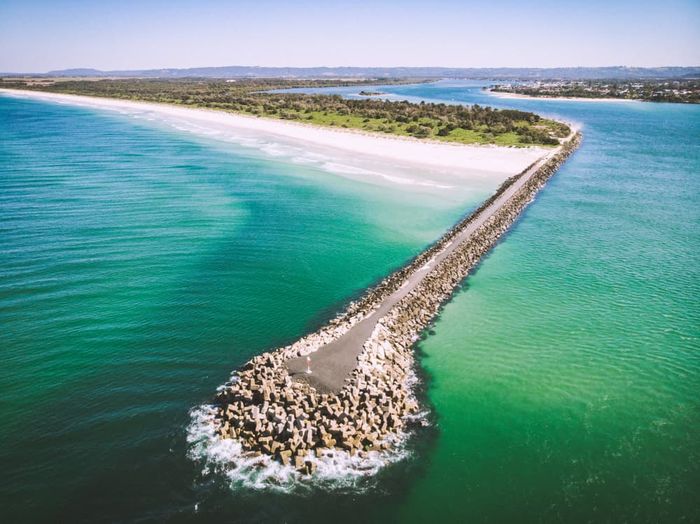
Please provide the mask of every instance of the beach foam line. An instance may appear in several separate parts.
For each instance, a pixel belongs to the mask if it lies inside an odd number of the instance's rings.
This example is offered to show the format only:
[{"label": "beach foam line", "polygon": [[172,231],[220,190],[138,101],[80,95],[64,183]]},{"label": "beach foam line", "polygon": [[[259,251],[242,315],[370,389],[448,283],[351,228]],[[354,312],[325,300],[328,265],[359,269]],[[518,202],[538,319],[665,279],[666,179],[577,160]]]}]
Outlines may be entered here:
[{"label": "beach foam line", "polygon": [[500,180],[518,173],[546,154],[549,150],[538,147],[518,148],[487,145],[467,145],[364,132],[359,130],[328,128],[302,123],[271,119],[207,109],[198,109],[165,104],[22,90],[0,89],[1,94],[111,110],[147,113],[185,122],[190,126],[203,126],[237,134],[261,134],[266,137],[275,136],[295,142],[304,150],[313,147],[327,149],[335,154],[349,154],[358,164],[369,158],[392,165],[422,171],[433,169],[469,178],[491,176]]},{"label": "beach foam line", "polygon": [[[127,110],[119,108],[105,108],[141,121],[157,122],[168,126],[178,131],[220,140],[258,151],[273,159],[284,159],[296,164],[312,166],[332,174],[354,179],[358,178],[366,182],[381,181],[399,185],[440,190],[453,189],[453,185],[445,184],[426,178],[395,175],[384,172],[351,165],[337,161],[330,155],[312,152],[298,146],[247,136],[209,127],[205,125],[200,125],[178,117],[169,117],[149,110],[143,111],[139,109]],[[63,100],[55,102],[64,105],[71,105]],[[83,107],[93,107],[88,104]]]},{"label": "beach foam line", "polygon": [[[382,172],[354,166],[335,161],[331,156],[308,151],[303,148],[277,142],[268,141],[234,134],[226,134],[219,130],[212,130],[204,126],[199,126],[165,118],[146,117],[135,113],[134,118],[161,122],[179,131],[215,138],[234,143],[243,147],[257,150],[274,159],[286,159],[296,164],[312,166],[332,174],[343,176],[348,175],[358,176],[367,182],[367,177],[380,179],[394,184],[439,189],[452,189],[454,186],[437,182],[429,179],[392,175]],[[130,113],[119,111],[124,114]]]},{"label": "beach foam line", "polygon": [[412,185],[442,189],[451,189],[453,186],[443,184],[430,180],[417,180],[419,179],[391,175],[371,170],[351,166],[329,161],[323,163],[320,167],[332,173],[379,177],[393,183],[403,185]]}]

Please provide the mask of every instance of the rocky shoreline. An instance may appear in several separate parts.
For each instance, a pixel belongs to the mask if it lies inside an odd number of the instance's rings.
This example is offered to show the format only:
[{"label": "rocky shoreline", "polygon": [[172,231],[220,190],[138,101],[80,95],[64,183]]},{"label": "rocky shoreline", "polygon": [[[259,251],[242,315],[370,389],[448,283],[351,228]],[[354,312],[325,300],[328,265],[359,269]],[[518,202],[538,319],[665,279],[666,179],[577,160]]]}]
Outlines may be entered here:
[{"label": "rocky shoreline", "polygon": [[233,374],[230,381],[220,388],[214,402],[214,422],[219,438],[236,440],[241,446],[245,457],[264,457],[292,467],[302,474],[312,474],[320,460],[344,454],[363,457],[369,454],[387,452],[400,441],[420,410],[412,390],[414,358],[413,345],[460,283],[508,229],[545,183],[579,145],[581,137],[578,133],[549,159],[465,241],[458,246],[426,275],[415,288],[398,302],[378,322],[359,355],[357,366],[338,392],[318,392],[299,376],[291,377],[285,365],[288,360],[308,355],[347,332],[350,328],[372,313],[384,299],[401,287],[409,276],[427,264],[450,245],[458,234],[530,169],[507,180],[494,195],[468,217],[462,220],[410,263],[386,278],[324,327],[290,345],[255,357]]}]

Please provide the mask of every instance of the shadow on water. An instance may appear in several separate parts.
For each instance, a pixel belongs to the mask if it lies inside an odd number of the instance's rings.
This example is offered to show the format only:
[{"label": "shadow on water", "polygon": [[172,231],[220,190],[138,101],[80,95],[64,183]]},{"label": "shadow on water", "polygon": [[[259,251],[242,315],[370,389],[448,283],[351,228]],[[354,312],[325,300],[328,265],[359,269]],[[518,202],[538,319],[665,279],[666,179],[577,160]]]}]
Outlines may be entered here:
[{"label": "shadow on water", "polygon": [[[366,288],[358,288],[349,298],[339,299],[344,289],[323,287],[323,282],[314,282],[315,294],[308,306],[299,307],[298,289],[281,288],[278,281],[264,279],[253,284],[240,279],[251,272],[250,265],[267,266],[268,273],[277,275],[296,268],[287,266],[290,256],[279,246],[260,254],[258,244],[275,245],[271,240],[259,239],[267,233],[256,228],[261,216],[274,212],[283,217],[292,212],[282,204],[275,204],[275,209],[253,205],[248,208],[249,217],[235,236],[214,239],[201,256],[163,302],[170,305],[178,296],[199,297],[212,291],[201,287],[213,273],[221,272],[216,293],[229,299],[193,308],[172,309],[164,306],[153,318],[156,325],[178,325],[180,330],[199,334],[192,338],[192,351],[196,354],[198,345],[206,343],[207,351],[199,356],[214,362],[201,364],[204,369],[220,368],[220,373],[188,378],[188,389],[168,411],[147,424],[153,438],[129,450],[125,449],[114,467],[95,474],[90,485],[81,487],[59,512],[63,517],[84,515],[84,521],[93,522],[108,498],[116,496],[129,500],[129,505],[111,509],[105,521],[117,519],[132,521],[164,520],[176,522],[207,522],[218,519],[240,522],[294,522],[332,520],[343,522],[372,521],[381,510],[383,521],[391,520],[391,508],[405,500],[416,479],[424,475],[427,458],[436,442],[438,430],[429,407],[428,426],[416,426],[407,446],[409,458],[385,467],[379,474],[346,488],[300,487],[289,493],[270,490],[257,491],[235,487],[223,473],[203,473],[204,464],[187,459],[188,447],[186,440],[189,409],[211,399],[217,386],[226,381],[230,372],[254,355],[289,343],[325,324],[351,301],[361,296]],[[427,406],[429,377],[419,366],[417,372],[419,380],[418,393],[422,405]],[[154,498],[167,501],[156,514],[149,503]],[[331,304],[320,313],[311,305],[326,302]],[[167,351],[167,344],[151,348],[153,354]],[[313,255],[323,257],[338,257],[334,252]],[[223,328],[211,326],[211,318],[216,318]],[[367,264],[366,272],[376,272],[375,264]],[[304,260],[292,259],[294,264],[304,264]],[[267,312],[264,318],[258,314],[259,309]],[[146,428],[132,430],[142,435]],[[88,497],[88,503],[81,502],[81,497]],[[310,200],[318,196],[310,192]]]}]

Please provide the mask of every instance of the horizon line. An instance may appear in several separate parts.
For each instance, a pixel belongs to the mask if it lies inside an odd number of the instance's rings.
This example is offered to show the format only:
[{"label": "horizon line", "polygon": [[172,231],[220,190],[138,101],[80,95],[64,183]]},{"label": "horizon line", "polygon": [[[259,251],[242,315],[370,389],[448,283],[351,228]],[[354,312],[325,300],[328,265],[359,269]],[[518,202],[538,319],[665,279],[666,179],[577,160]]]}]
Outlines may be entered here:
[{"label": "horizon line", "polygon": [[287,66],[273,65],[252,65],[230,64],[224,65],[180,66],[174,67],[166,66],[158,67],[136,68],[101,69],[96,67],[86,66],[65,67],[57,69],[51,69],[43,72],[33,71],[1,71],[0,74],[7,75],[45,75],[57,72],[76,70],[90,70],[101,73],[120,72],[131,72],[169,70],[214,69],[236,68],[259,69],[364,69],[368,70],[375,69],[429,69],[464,70],[520,69],[525,70],[583,69],[635,69],[640,70],[663,69],[700,69],[700,65],[672,65],[636,66],[615,64],[611,65],[584,66],[574,65],[546,66],[456,66],[432,65],[413,66],[395,65],[373,66],[341,65]]}]

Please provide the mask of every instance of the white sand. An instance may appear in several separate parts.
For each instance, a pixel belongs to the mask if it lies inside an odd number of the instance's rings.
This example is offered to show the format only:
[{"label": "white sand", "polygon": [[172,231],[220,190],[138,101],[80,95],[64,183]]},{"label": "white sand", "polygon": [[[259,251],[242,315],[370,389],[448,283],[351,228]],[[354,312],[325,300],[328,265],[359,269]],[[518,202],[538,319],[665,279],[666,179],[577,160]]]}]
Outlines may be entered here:
[{"label": "white sand", "polygon": [[[259,148],[274,156],[298,156],[300,151],[306,155],[302,163],[313,163],[323,158],[323,169],[353,178],[381,178],[382,182],[447,189],[466,184],[472,187],[497,184],[502,180],[521,171],[552,150],[538,147],[521,148],[451,144],[405,137],[395,137],[343,129],[335,129],[300,123],[228,113],[221,111],[189,108],[173,105],[41,92],[0,89],[4,94],[141,115],[143,119],[164,121],[179,129],[211,136],[224,134],[233,141]],[[285,144],[287,148],[274,148],[273,144]]]}]

